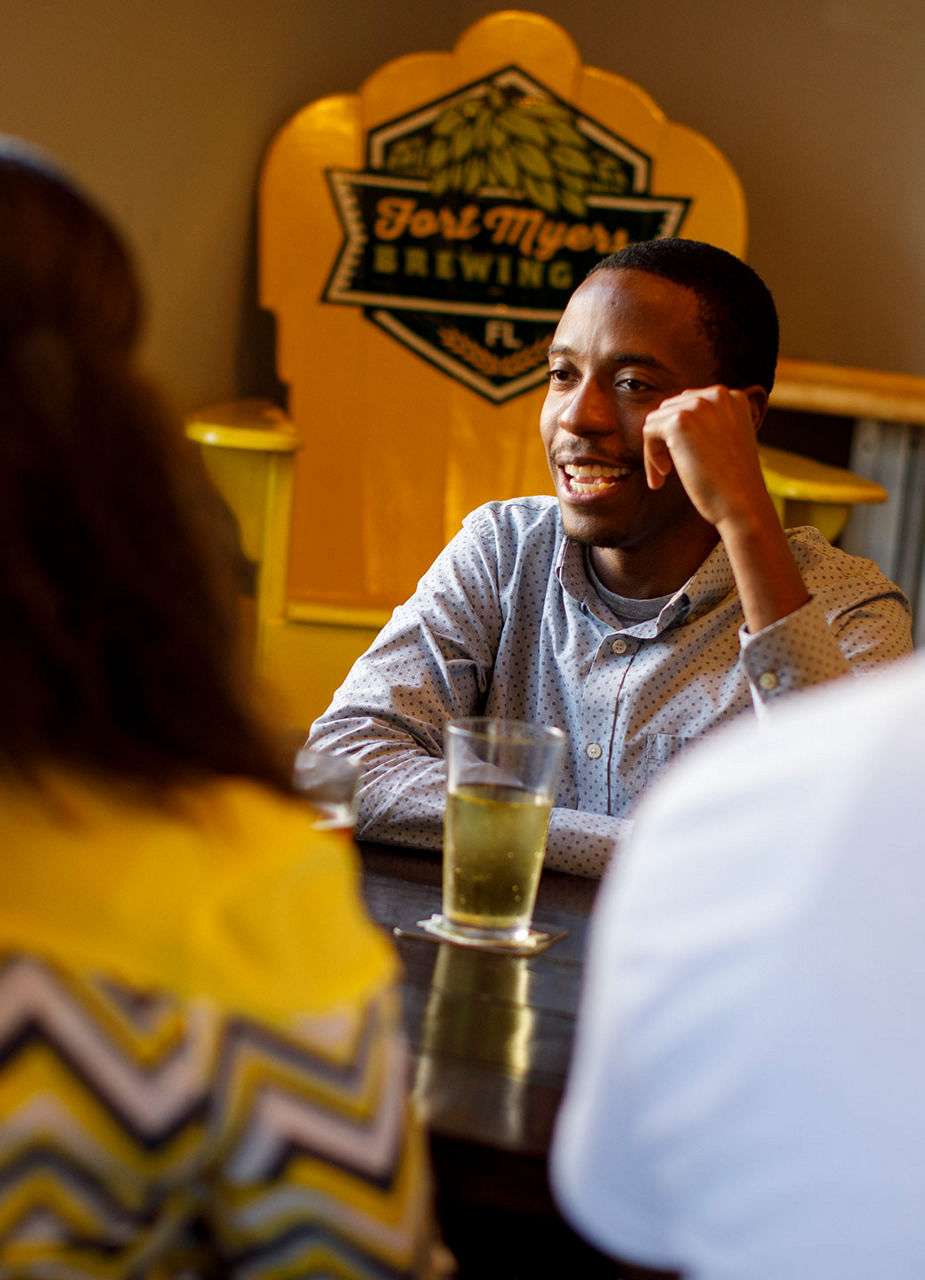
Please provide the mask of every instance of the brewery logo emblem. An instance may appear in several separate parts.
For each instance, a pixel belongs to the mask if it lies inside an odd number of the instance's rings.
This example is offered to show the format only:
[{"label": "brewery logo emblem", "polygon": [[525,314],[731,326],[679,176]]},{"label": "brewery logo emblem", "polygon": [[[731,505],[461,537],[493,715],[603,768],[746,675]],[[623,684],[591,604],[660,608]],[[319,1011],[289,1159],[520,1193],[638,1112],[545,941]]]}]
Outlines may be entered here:
[{"label": "brewery logo emblem", "polygon": [[500,404],[540,384],[545,379],[547,347],[570,292],[598,259],[632,242],[678,233],[691,199],[650,195],[650,158],[516,68],[510,67],[368,132],[366,166],[362,171],[326,171],[345,237],[323,294],[324,302],[361,306],[366,316],[402,343],[490,401]]}]

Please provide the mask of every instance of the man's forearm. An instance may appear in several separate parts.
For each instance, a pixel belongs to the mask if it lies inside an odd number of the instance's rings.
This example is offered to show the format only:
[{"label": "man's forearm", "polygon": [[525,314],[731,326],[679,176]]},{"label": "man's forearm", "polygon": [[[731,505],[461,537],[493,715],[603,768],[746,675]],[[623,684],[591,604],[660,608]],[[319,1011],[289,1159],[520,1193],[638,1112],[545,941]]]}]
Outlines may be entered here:
[{"label": "man's forearm", "polygon": [[718,529],[727,553],[739,593],[746,625],[750,633],[754,634],[793,613],[807,603],[810,597],[769,495],[766,501],[758,501],[748,512],[720,523]]},{"label": "man's forearm", "polygon": [[544,865],[550,869],[588,877],[600,877],[624,840],[628,838],[634,824],[632,820],[613,817],[609,815],[558,807],[552,810]]}]

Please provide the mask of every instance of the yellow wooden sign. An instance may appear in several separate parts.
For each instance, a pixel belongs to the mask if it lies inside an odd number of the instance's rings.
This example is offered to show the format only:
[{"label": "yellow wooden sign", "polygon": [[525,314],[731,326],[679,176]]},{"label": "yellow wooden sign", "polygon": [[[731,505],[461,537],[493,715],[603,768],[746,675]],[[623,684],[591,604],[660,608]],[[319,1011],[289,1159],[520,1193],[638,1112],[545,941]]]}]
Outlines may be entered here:
[{"label": "yellow wooden sign", "polygon": [[644,90],[614,73],[584,66],[571,39],[558,25],[533,13],[496,12],[467,29],[452,52],[412,54],[384,65],[354,94],[321,99],[298,113],[276,137],[265,165],[260,190],[260,278],[262,302],[277,315],[277,371],[289,389],[289,413],[304,443],[297,457],[289,577],[289,599],[346,608],[388,608],[408,597],[421,573],[457,529],[463,515],[484,501],[552,490],[537,432],[547,343],[568,295],[594,260],[630,241],[669,233],[709,241],[743,256],[746,230],[744,198],[734,170],[707,139],[666,118]]}]

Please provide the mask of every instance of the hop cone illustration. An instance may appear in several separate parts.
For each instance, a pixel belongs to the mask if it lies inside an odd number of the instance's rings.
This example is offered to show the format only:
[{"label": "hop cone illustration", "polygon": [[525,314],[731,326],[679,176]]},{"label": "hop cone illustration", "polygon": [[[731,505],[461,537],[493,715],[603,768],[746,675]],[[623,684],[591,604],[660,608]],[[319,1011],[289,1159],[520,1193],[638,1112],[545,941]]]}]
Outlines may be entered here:
[{"label": "hop cone illustration", "polygon": [[[575,126],[573,113],[558,103],[537,99],[514,99],[492,84],[485,94],[448,107],[434,121],[424,164],[434,196],[455,192],[471,195],[487,185],[521,192],[536,205],[552,214],[561,209],[579,218],[587,216],[586,198],[593,182],[601,180],[588,140]],[[619,186],[622,175],[607,175],[606,187]]]}]

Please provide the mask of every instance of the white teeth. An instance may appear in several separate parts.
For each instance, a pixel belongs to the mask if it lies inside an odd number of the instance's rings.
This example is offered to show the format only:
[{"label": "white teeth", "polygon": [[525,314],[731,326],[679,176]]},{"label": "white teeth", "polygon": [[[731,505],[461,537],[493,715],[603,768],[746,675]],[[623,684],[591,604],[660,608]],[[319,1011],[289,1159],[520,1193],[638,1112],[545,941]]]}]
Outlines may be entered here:
[{"label": "white teeth", "polygon": [[584,465],[566,464],[563,469],[571,478],[588,479],[606,477],[612,477],[617,478],[629,474],[629,468],[611,467],[606,467],[598,464]]},{"label": "white teeth", "polygon": [[563,469],[569,477],[572,492],[578,494],[587,494],[602,491],[611,487],[614,480],[630,474],[631,468],[609,467],[598,464],[565,464]]}]

